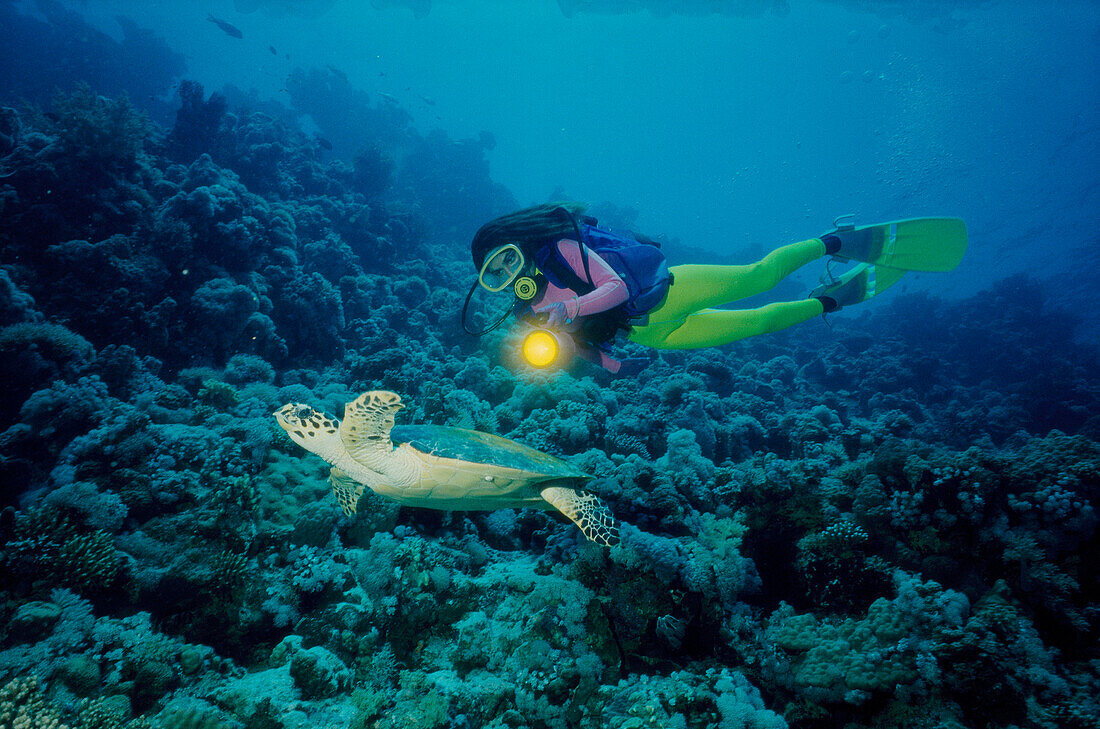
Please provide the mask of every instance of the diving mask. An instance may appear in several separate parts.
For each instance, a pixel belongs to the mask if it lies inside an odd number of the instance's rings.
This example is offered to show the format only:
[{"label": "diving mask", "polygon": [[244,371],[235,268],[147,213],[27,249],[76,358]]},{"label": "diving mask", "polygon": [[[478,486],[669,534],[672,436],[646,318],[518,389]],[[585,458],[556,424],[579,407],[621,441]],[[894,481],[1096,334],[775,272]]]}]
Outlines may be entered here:
[{"label": "diving mask", "polygon": [[525,258],[519,247],[514,244],[505,244],[490,252],[480,270],[478,282],[485,289],[490,292],[499,292],[513,283],[524,270]]}]

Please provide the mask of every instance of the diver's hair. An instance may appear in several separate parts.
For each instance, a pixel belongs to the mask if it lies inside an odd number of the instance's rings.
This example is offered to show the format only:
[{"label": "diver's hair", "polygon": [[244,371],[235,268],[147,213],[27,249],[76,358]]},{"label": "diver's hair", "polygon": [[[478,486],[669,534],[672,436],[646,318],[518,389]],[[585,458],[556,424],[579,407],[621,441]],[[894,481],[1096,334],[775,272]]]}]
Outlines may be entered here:
[{"label": "diver's hair", "polygon": [[[535,250],[547,242],[576,237],[574,219],[582,214],[585,209],[584,204],[573,202],[556,202],[534,206],[501,216],[486,223],[478,230],[471,244],[471,252],[475,268],[480,269],[487,254],[497,247],[510,243],[518,244],[526,255],[533,257]],[[562,213],[563,207],[570,215]]]}]

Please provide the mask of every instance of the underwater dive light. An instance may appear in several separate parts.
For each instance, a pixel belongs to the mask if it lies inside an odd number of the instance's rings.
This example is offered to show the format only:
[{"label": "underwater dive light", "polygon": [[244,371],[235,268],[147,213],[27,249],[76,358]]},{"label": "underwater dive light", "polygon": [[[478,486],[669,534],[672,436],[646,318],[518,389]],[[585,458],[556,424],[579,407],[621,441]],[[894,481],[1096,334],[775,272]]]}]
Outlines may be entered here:
[{"label": "underwater dive light", "polygon": [[534,329],[524,339],[521,347],[521,351],[524,359],[530,366],[541,369],[550,367],[556,364],[561,365],[567,364],[573,357],[575,353],[575,344],[571,336],[564,332],[556,332],[545,329]]}]

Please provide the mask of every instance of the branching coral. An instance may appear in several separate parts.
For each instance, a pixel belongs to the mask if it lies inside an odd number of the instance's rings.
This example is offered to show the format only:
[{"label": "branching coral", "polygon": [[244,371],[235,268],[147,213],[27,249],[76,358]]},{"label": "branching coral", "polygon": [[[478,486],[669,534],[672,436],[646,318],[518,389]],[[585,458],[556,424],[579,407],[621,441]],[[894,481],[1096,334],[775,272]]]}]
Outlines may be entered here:
[{"label": "branching coral", "polygon": [[787,723],[780,715],[766,708],[760,693],[742,674],[725,669],[709,669],[703,674],[677,670],[666,676],[633,676],[620,680],[617,685],[604,685],[589,704],[589,712],[579,725],[585,729],[607,728],[614,729],[685,729],[702,721],[719,729],[786,729]]},{"label": "branching coral", "polygon": [[826,609],[850,610],[863,608],[874,599],[887,593],[892,584],[891,569],[884,560],[866,553],[870,535],[858,525],[842,521],[830,525],[823,530],[806,536],[799,540],[797,565],[805,582],[808,595]]},{"label": "branching coral", "polygon": [[5,553],[5,563],[8,568],[27,581],[45,580],[74,587],[84,594],[102,596],[113,591],[125,575],[122,555],[115,549],[112,537],[102,530],[81,531],[79,527],[54,508],[45,507],[18,514],[14,526],[14,533]]},{"label": "branching coral", "polygon": [[96,94],[87,84],[81,84],[70,94],[60,94],[54,97],[53,106],[61,146],[59,153],[77,166],[84,174],[91,175],[93,180],[104,174],[127,174],[143,163],[144,145],[149,132],[149,123],[146,117],[132,106],[127,97],[112,99]]},{"label": "branching coral", "polygon": [[59,712],[47,703],[39,687],[37,678],[29,677],[11,680],[0,691],[0,725],[7,729],[69,729],[69,724],[62,723]]},{"label": "branching coral", "polygon": [[798,615],[785,604],[768,619],[768,638],[781,652],[764,651],[760,666],[778,680],[818,702],[844,702],[859,706],[877,692],[923,692],[939,682],[941,666],[937,659],[944,640],[963,625],[968,607],[965,597],[933,583],[899,575],[898,596],[891,601],[880,598],[871,604],[864,617],[858,619],[822,620],[809,613]]}]

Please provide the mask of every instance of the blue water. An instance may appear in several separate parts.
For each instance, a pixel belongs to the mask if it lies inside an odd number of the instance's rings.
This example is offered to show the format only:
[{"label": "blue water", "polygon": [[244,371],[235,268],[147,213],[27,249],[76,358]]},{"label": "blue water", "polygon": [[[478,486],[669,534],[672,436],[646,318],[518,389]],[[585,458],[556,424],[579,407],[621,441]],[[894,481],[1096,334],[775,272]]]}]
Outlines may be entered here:
[{"label": "blue water", "polygon": [[[232,15],[230,5],[159,2],[140,17],[187,57],[189,75],[214,90],[228,83],[278,100],[288,71],[299,66],[336,66],[368,94],[390,93],[412,114],[421,131],[438,127],[459,140],[490,130],[497,142],[489,157],[492,175],[524,204],[543,201],[558,189],[580,200],[607,200],[639,210],[638,225],[723,254],[756,253],[827,230],[835,216],[853,211],[865,222],[922,215],[957,214],[970,222],[975,253],[950,285],[930,279],[926,285],[969,294],[1010,272],[1043,270],[1049,276],[1081,271],[1066,261],[1096,226],[1098,55],[1096,6],[1086,2],[1060,2],[1056,11],[1034,2],[985,2],[953,11],[954,3],[893,3],[877,14],[854,2],[793,2],[788,13],[743,17],[738,15],[579,11],[567,19],[554,2],[511,3],[437,0],[422,18],[403,3],[338,3],[317,18],[309,15],[328,3],[272,3],[248,15],[233,15],[245,39],[229,38],[205,20],[205,11]],[[111,33],[114,14],[133,14],[129,2],[93,2],[84,6]],[[1039,231],[1057,246],[1025,244]],[[653,6],[707,7],[709,3],[665,2]]]},{"label": "blue water", "polygon": [[[0,0],[0,508],[0,714],[73,726],[352,727],[1087,727],[1098,721],[1100,581],[1094,563],[1100,495],[1100,315],[1093,301],[1100,279],[1100,9],[1094,2],[787,0],[161,0]],[[951,273],[912,273],[876,299],[782,331],[710,349],[655,352],[619,339],[611,354],[653,360],[635,377],[616,377],[586,362],[552,374],[534,372],[518,358],[519,324],[477,340],[461,334],[457,315],[474,272],[467,247],[480,224],[521,207],[562,199],[585,201],[600,219],[660,238],[671,263],[749,263],[781,245],[821,235],[844,213],[861,224],[932,215],[964,218],[970,247]],[[565,459],[621,523],[622,545],[598,547],[562,516],[538,510],[430,511],[364,495],[356,515],[344,515],[330,493],[329,467],[291,441],[270,414],[291,401],[343,418],[344,404],[367,390],[397,391],[405,405],[396,422],[479,429]],[[804,299],[824,267],[804,267],[756,302]]]}]

